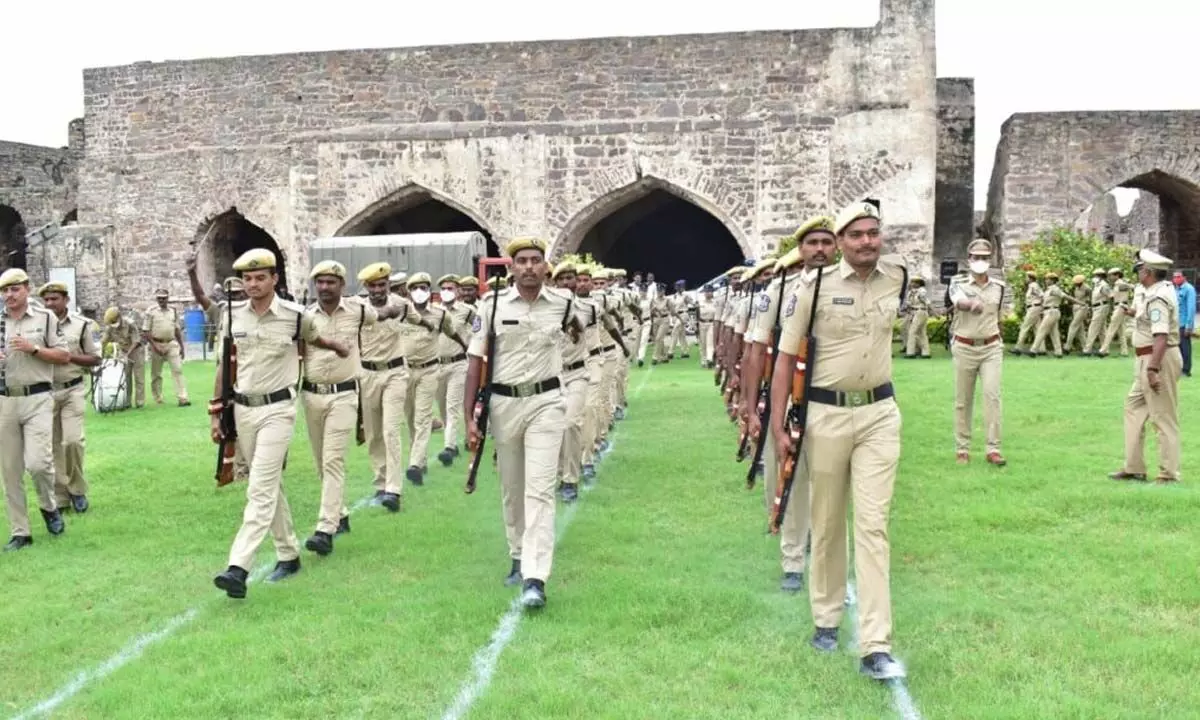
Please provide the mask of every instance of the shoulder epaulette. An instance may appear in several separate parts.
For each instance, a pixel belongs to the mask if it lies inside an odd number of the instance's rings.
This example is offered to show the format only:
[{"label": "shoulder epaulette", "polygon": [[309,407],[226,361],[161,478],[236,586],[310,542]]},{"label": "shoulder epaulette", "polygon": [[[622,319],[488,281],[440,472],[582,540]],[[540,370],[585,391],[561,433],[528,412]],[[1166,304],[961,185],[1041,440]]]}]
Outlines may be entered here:
[{"label": "shoulder epaulette", "polygon": [[[306,309],[302,304],[280,298],[278,301],[279,306],[294,312],[299,313],[304,313]],[[314,303],[312,306],[313,308],[317,307],[318,303]]]}]

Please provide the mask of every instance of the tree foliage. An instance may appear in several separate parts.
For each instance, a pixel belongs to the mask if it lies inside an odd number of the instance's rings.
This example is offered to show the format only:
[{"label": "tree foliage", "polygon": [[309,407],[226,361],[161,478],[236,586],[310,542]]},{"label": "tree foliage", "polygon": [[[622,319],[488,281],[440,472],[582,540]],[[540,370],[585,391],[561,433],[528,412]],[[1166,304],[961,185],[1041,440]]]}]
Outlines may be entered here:
[{"label": "tree foliage", "polygon": [[[1023,317],[1025,292],[1028,284],[1026,273],[1032,271],[1043,285],[1047,273],[1054,272],[1059,275],[1064,290],[1070,292],[1072,276],[1083,275],[1090,284],[1095,269],[1109,270],[1117,266],[1130,278],[1137,247],[1111,244],[1094,234],[1085,234],[1064,226],[1057,226],[1040,233],[1035,240],[1020,245],[1017,262],[1011,266],[1006,275],[1013,297],[1015,313]],[[1064,319],[1071,313],[1064,312]]]}]

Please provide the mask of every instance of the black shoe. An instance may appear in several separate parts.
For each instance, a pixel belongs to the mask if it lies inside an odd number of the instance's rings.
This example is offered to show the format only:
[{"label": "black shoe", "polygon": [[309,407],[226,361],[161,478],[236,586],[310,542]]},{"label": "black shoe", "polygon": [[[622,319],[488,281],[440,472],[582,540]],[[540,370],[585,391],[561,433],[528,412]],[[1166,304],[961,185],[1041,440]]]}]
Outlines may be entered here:
[{"label": "black shoe", "polygon": [[455,445],[455,446],[446,449],[452,452],[453,455],[456,459],[460,454],[460,450],[459,446]]},{"label": "black shoe", "polygon": [[70,495],[70,504],[77,513],[85,513],[90,507],[86,496],[82,495]]},{"label": "black shoe", "polygon": [[246,597],[246,582],[248,575],[246,570],[237,566],[230,566],[227,570],[214,578],[214,583],[219,589],[224,590],[230,598],[238,599],[242,599]]},{"label": "black shoe", "polygon": [[873,679],[883,681],[898,678],[902,678],[906,676],[903,666],[888,653],[882,652],[876,652],[863,657],[860,664],[860,672]]},{"label": "black shoe", "polygon": [[451,466],[454,460],[454,452],[449,448],[444,448],[437,456],[438,460],[446,467]]},{"label": "black shoe", "polygon": [[513,559],[509,575],[504,580],[504,586],[513,586],[518,584],[522,581],[521,568],[521,561],[518,559]]},{"label": "black shoe", "polygon": [[328,556],[333,550],[333,538],[327,533],[317,531],[305,541],[305,548],[322,556]]},{"label": "black shoe", "polygon": [[574,503],[578,498],[578,490],[577,485],[569,484],[563,486],[561,496],[562,494],[562,500],[566,503]]},{"label": "black shoe", "polygon": [[8,543],[3,548],[2,552],[10,552],[22,549],[33,544],[32,538],[28,536],[15,535],[11,537]]},{"label": "black shoe", "polygon": [[268,577],[266,581],[270,583],[274,583],[279,582],[298,573],[302,567],[299,558],[287,561],[278,561],[275,566],[273,571]]},{"label": "black shoe", "polygon": [[335,535],[341,535],[350,533],[351,531],[349,516],[344,516],[340,518],[338,528]]},{"label": "black shoe", "polygon": [[65,525],[60,512],[58,510],[50,511],[41,510],[48,532],[52,535],[61,535],[65,530]]},{"label": "black shoe", "polygon": [[381,503],[389,512],[399,512],[401,504],[399,495],[392,493],[384,493],[381,498]]},{"label": "black shoe", "polygon": [[637,362],[637,364],[639,368],[644,366],[644,361],[643,359],[639,359]]},{"label": "black shoe", "polygon": [[524,608],[536,609],[544,607],[546,603],[546,596],[543,581],[530,579],[524,582],[521,598],[521,603]]},{"label": "black shoe", "polygon": [[416,486],[423,486],[423,474],[421,468],[414,466],[410,466],[406,471],[406,477],[409,482]]},{"label": "black shoe", "polygon": [[797,572],[784,573],[781,584],[781,590],[790,593],[797,593],[803,589],[803,573]]},{"label": "black shoe", "polygon": [[838,646],[838,628],[823,628],[817,627],[811,640],[811,645],[817,650],[823,652],[832,652],[836,650]]}]

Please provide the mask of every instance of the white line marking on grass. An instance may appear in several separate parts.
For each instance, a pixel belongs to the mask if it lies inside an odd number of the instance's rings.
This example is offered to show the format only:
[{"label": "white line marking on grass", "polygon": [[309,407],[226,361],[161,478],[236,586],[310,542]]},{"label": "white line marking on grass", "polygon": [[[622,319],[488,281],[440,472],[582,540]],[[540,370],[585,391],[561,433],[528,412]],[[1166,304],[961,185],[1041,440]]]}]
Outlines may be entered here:
[{"label": "white line marking on grass", "polygon": [[[472,673],[464,680],[452,705],[442,716],[443,720],[459,720],[467,715],[475,703],[487,690],[498,666],[500,655],[515,636],[524,613],[518,596],[501,617],[488,644],[480,648],[472,657]],[[565,535],[566,530],[578,511],[580,501],[570,504],[558,517],[562,520],[558,524],[555,541],[556,547]],[[653,369],[647,370],[640,382],[629,398],[634,401],[644,389]],[[615,443],[610,444],[610,452]]]},{"label": "white line marking on grass", "polygon": [[[893,707],[902,720],[923,720],[921,716],[903,678],[893,678],[885,681],[892,695]],[[850,640],[846,650],[857,654],[858,648],[858,626],[856,594],[853,582],[848,582],[847,597],[849,601],[847,615],[850,622]]]},{"label": "white line marking on grass", "polygon": [[[219,601],[211,597],[167,621],[157,630],[137,636],[117,652],[95,668],[77,672],[72,680],[61,687],[50,697],[16,716],[11,720],[26,720],[47,715],[74,697],[87,686],[106,677],[122,667],[140,658],[146,648],[166,640],[197,617],[206,604]],[[247,584],[254,584],[266,576],[275,567],[272,561],[260,565],[248,575]],[[353,504],[349,510],[350,514],[370,504],[374,497],[366,497]]]}]

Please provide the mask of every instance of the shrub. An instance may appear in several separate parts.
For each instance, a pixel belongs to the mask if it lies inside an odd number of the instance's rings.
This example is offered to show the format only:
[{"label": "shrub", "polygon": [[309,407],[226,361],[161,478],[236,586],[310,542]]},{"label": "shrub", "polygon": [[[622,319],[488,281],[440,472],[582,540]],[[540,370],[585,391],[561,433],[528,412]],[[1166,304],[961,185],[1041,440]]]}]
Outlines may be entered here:
[{"label": "shrub", "polygon": [[[1025,272],[1032,271],[1042,283],[1047,272],[1058,272],[1064,291],[1071,291],[1070,278],[1080,273],[1090,280],[1094,269],[1120,267],[1129,278],[1137,248],[1132,246],[1110,244],[1094,234],[1085,234],[1063,226],[1058,226],[1040,233],[1036,240],[1021,244],[1017,260],[1006,273],[1015,313],[1019,317],[1024,315],[1024,300],[1027,283]],[[1073,305],[1068,304],[1064,309],[1060,325],[1064,335],[1070,323]]]}]

